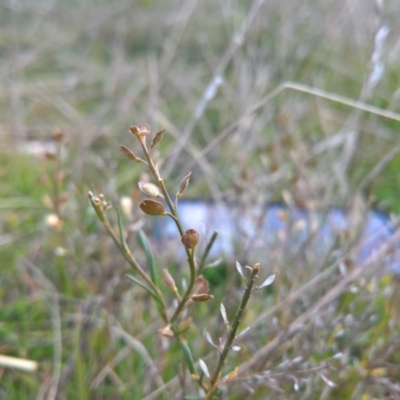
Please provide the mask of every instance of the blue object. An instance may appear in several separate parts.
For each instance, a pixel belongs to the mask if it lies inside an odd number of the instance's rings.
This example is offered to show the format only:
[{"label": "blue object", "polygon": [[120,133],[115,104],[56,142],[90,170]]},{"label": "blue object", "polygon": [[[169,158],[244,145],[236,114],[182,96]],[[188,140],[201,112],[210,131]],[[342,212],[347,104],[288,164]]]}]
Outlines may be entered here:
[{"label": "blue object", "polygon": [[[211,201],[193,200],[181,200],[178,204],[178,212],[185,229],[196,229],[200,234],[202,239],[199,244],[200,250],[205,246],[206,242],[205,238],[209,238],[214,230],[218,230],[219,234],[210,253],[211,258],[222,257],[230,259],[239,255],[246,249],[259,253],[270,254],[274,249],[281,248],[293,254],[305,248],[317,257],[323,257],[332,252],[339,255],[353,246],[359,246],[353,258],[354,262],[362,263],[392,237],[394,230],[393,225],[386,214],[372,210],[367,212],[356,220],[355,215],[347,212],[341,208],[330,208],[324,211],[310,211],[300,208],[290,209],[281,204],[270,204],[263,209],[253,209],[243,212],[239,209],[226,203],[215,203]],[[152,235],[156,242],[172,246],[176,243],[179,247],[177,249],[184,258],[184,253],[175,224],[170,217],[157,217],[152,230]],[[400,274],[400,254],[394,254],[383,259],[383,267],[389,269]]]}]

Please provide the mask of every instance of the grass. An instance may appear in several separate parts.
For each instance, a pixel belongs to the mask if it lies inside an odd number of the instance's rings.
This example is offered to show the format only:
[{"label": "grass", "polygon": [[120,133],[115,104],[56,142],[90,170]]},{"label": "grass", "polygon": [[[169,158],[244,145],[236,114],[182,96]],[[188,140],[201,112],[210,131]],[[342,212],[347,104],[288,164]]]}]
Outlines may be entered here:
[{"label": "grass", "polygon": [[[200,396],[197,386],[184,373],[182,354],[176,342],[164,339],[156,332],[163,326],[146,293],[124,277],[132,271],[101,227],[87,199],[88,190],[103,194],[116,206],[124,195],[133,199],[132,212],[123,215],[124,225],[130,227],[129,243],[140,263],[146,260],[134,233],[138,222],[148,227],[151,219],[139,211],[141,195],[136,182],[144,180],[143,169],[127,162],[117,150],[120,143],[134,149],[134,139],[127,132],[130,125],[148,121],[154,131],[166,127],[166,133],[155,154],[166,179],[167,189],[173,193],[188,170],[193,172],[186,196],[233,200],[242,213],[257,205],[276,200],[307,207],[343,206],[360,212],[372,206],[394,214],[399,213],[398,64],[398,3],[387,2],[379,9],[364,1],[348,2],[222,2],[189,0],[183,3],[121,0],[113,2],[43,1],[34,5],[25,0],[0,3],[0,293],[0,354],[38,361],[37,372],[0,367],[0,399],[146,399],[181,398],[184,386],[186,396]],[[244,265],[261,264],[260,280],[276,272],[275,284],[251,297],[241,327],[253,328],[240,340],[241,352],[229,355],[222,375],[239,368],[238,377],[221,391],[221,398],[290,399],[394,399],[399,397],[399,284],[392,276],[370,273],[334,252],[323,261],[305,248],[293,253],[277,248],[273,255],[239,250],[220,269],[208,270],[214,300],[189,307],[193,321],[186,334],[196,362],[201,357],[212,371],[218,358],[203,336],[206,328],[215,342],[226,332],[218,309],[222,300],[232,321],[243,289],[233,260],[237,259]],[[391,28],[380,53],[385,70],[377,85],[369,86],[376,33],[383,24]],[[164,250],[153,247],[160,282],[162,268],[168,267],[173,276],[189,278],[186,265],[175,259],[166,266]],[[27,155],[34,142],[50,145],[51,154]],[[347,248],[354,232],[338,242],[338,250]],[[163,286],[168,302],[173,295]],[[355,147],[349,140],[352,131]]]}]

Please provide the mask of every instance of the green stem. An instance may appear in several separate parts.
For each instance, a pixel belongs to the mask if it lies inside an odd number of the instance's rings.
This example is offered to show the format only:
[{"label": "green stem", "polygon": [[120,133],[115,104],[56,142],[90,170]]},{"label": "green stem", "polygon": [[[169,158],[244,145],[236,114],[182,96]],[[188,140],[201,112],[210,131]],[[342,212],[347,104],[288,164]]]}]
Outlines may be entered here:
[{"label": "green stem", "polygon": [[200,274],[204,267],[205,266],[205,262],[214,243],[219,233],[217,230],[215,230],[212,235],[207,244],[200,261],[198,269],[198,273]]},{"label": "green stem", "polygon": [[260,264],[256,263],[253,267],[250,274],[240,305],[237,311],[231,328],[224,346],[221,352],[218,364],[211,379],[211,384],[205,400],[209,400],[218,385],[219,381],[220,374],[226,358],[231,347],[234,341],[238,327],[242,319],[244,311],[249,300],[252,292],[252,288],[255,281],[260,268]]},{"label": "green stem", "polygon": [[[151,154],[146,145],[145,141],[139,140],[141,144],[144,153],[150,170],[154,177],[157,181],[167,203],[179,232],[182,237],[184,233],[184,229],[181,223],[176,209],[167,190],[163,179],[160,175],[157,167],[154,163],[152,159]],[[177,318],[183,309],[185,304],[189,299],[191,293],[195,282],[196,272],[196,268],[194,256],[194,251],[191,250],[185,247],[187,258],[189,265],[190,273],[190,277],[187,289],[170,320],[170,323],[173,323]]]},{"label": "green stem", "polygon": [[166,310],[166,305],[162,294],[158,288],[151,279],[141,267],[137,261],[132,254],[129,248],[121,242],[114,230],[111,226],[107,217],[104,211],[98,208],[102,207],[92,201],[92,198],[90,198],[91,202],[97,213],[104,227],[128,263],[133,267],[146,283],[154,292],[159,297],[162,308],[160,309],[161,315],[165,322],[167,323],[169,322]]}]

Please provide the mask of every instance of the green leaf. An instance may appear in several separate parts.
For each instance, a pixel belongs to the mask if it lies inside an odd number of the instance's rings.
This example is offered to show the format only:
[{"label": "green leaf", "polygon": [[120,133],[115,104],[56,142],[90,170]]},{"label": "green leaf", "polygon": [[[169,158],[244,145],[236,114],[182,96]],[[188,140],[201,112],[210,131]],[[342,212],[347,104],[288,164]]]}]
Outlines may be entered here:
[{"label": "green leaf", "polygon": [[191,352],[191,351],[188,345],[185,341],[181,341],[180,344],[180,345],[190,372],[192,375],[196,375],[196,373],[193,358]]},{"label": "green leaf", "polygon": [[131,280],[140,286],[144,289],[145,289],[148,294],[155,300],[159,308],[162,309],[162,302],[161,300],[154,291],[145,284],[139,280],[135,277],[131,275],[127,274],[126,276]]},{"label": "green leaf", "polygon": [[157,282],[156,268],[153,253],[151,249],[150,244],[148,240],[146,235],[143,230],[139,230],[138,235],[138,239],[140,244],[144,250],[146,255],[148,265],[152,282],[158,287]]},{"label": "green leaf", "polygon": [[122,220],[119,208],[118,207],[116,208],[118,219],[118,223],[120,239],[121,243],[125,249],[129,250],[128,245],[127,245],[124,233],[122,224]]}]

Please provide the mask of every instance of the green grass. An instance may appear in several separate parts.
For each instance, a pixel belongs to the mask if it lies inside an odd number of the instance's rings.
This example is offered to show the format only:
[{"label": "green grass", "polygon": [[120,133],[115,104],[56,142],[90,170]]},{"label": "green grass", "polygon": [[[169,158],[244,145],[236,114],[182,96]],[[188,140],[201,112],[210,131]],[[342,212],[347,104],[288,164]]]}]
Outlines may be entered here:
[{"label": "green grass", "polygon": [[[181,398],[179,379],[184,363],[177,343],[160,337],[162,322],[143,291],[126,280],[125,273],[132,272],[102,228],[88,202],[87,191],[102,193],[117,206],[122,195],[133,197],[132,215],[124,219],[127,226],[142,220],[147,228],[150,222],[138,209],[140,195],[137,185],[143,170],[122,157],[117,148],[121,143],[138,152],[134,138],[127,132],[130,125],[148,122],[154,131],[165,126],[167,132],[156,153],[169,190],[174,194],[184,173],[193,170],[187,197],[224,197],[251,208],[254,203],[292,198],[295,204],[312,207],[371,205],[395,214],[400,210],[399,154],[384,159],[398,144],[399,121],[369,113],[307,93],[286,89],[246,116],[246,112],[287,80],[357,101],[367,80],[376,25],[389,24],[391,30],[383,49],[384,75],[362,102],[387,110],[398,112],[399,58],[395,49],[399,29],[395,19],[400,7],[394,2],[386,4],[378,15],[365,1],[354,2],[354,9],[342,2],[265,2],[248,25],[241,46],[228,49],[252,5],[238,1],[227,2],[117,1],[24,2],[0,4],[0,294],[0,354],[38,361],[39,369],[32,373],[0,367],[0,399],[46,399],[55,391],[61,399],[143,399],[165,383],[166,387],[152,398]],[[222,398],[289,399],[391,399],[399,395],[399,286],[391,277],[365,275],[356,279],[290,337],[285,337],[261,364],[245,370],[222,392]],[[262,263],[262,279],[274,271],[278,276],[273,286],[252,296],[242,326],[253,326],[241,343],[242,351],[229,356],[223,374],[256,358],[262,348],[281,334],[344,278],[337,270],[322,278],[335,258],[321,260],[305,251],[291,254],[278,250],[259,259],[255,252],[233,254],[221,267],[206,271],[215,300],[189,307],[193,321],[186,334],[196,362],[201,357],[212,370],[217,358],[203,337],[207,328],[215,341],[226,332],[218,312],[221,300],[232,319],[243,290],[232,260],[239,259],[244,264]],[[348,168],[343,170],[344,144],[328,145],[353,129],[360,134]],[[172,275],[188,277],[186,264],[172,260],[167,266],[165,252],[155,248],[158,277],[162,282],[161,268],[168,267]],[[22,151],[31,141],[52,142],[59,151],[54,157],[34,156]],[[217,72],[223,76],[223,84],[196,117],[206,89]],[[146,259],[133,234],[128,242],[140,262]],[[186,377],[186,395],[199,396],[196,384]],[[361,189],[359,185],[376,165],[383,167]],[[59,143],[51,133],[58,127],[66,136]],[[58,215],[59,225],[49,226],[48,215]],[[319,275],[318,284],[297,292]],[[229,61],[218,71],[224,53]],[[172,302],[172,296],[164,284],[165,297]],[[112,209],[109,218],[116,224],[116,215]],[[152,373],[151,362],[156,366],[159,376]]]}]

